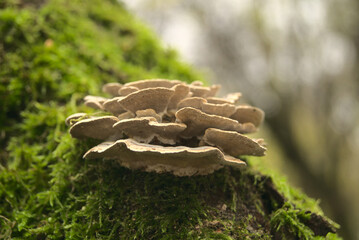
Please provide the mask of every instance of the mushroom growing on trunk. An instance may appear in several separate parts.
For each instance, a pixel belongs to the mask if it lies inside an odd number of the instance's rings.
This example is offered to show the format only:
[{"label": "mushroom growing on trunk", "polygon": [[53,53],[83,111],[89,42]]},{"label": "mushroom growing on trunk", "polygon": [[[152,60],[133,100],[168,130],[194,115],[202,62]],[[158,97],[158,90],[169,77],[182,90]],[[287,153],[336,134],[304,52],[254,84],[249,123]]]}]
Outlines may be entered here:
[{"label": "mushroom growing on trunk", "polygon": [[89,96],[85,98],[85,104],[90,107],[108,112],[109,116],[93,117],[82,114],[73,114],[65,121],[71,126],[70,133],[75,139],[91,138],[105,141],[92,148],[83,157],[90,159],[98,158],[117,160],[122,166],[134,169],[138,169],[160,173],[167,172],[180,176],[207,175],[227,165],[239,167],[247,164],[238,158],[243,155],[263,156],[266,150],[262,139],[252,139],[242,134],[255,132],[264,119],[264,111],[251,106],[235,106],[242,93],[232,93],[223,98],[214,97],[220,86],[216,85],[205,87],[198,83],[187,84],[178,80],[152,79],[133,82],[122,85],[115,83],[106,84],[102,89],[113,97],[109,99],[103,97]]}]

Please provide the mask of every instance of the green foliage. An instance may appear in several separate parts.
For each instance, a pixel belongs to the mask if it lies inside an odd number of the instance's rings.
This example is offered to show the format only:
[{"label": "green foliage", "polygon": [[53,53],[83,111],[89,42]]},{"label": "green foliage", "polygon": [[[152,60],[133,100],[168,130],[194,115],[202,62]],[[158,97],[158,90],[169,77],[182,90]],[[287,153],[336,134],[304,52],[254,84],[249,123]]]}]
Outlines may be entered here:
[{"label": "green foliage", "polygon": [[[162,49],[155,37],[129,14],[124,9],[117,1],[104,0],[78,1],[63,0],[35,1],[30,4],[25,1],[0,1],[0,99],[2,106],[0,110],[0,146],[7,150],[0,152],[0,239],[271,239],[270,224],[279,229],[290,229],[298,224],[292,209],[279,209],[271,219],[266,202],[272,200],[263,198],[263,189],[251,169],[237,170],[227,168],[207,176],[191,177],[177,177],[167,174],[158,174],[133,171],[121,167],[113,161],[83,160],[82,156],[88,148],[95,145],[97,141],[79,141],[72,139],[64,122],[67,116],[76,112],[91,112],[87,107],[77,107],[85,94],[99,94],[102,83],[116,81],[124,82],[153,77],[175,78],[190,81],[198,79],[198,75],[186,65],[179,62],[174,52]],[[300,232],[305,228],[300,225],[292,231]],[[314,236],[309,232],[305,232],[303,236]],[[292,220],[281,221],[288,215]]]},{"label": "green foliage", "polygon": [[32,5],[22,8],[25,3],[10,1],[1,2],[0,5],[13,7],[0,9],[0,101],[2,105],[0,112],[0,125],[2,142],[6,141],[4,136],[20,118],[19,113],[34,102],[45,102],[52,99],[62,103],[67,101],[74,92],[85,94],[99,94],[100,86],[105,82],[124,82],[148,78],[176,78],[189,81],[200,77],[186,65],[178,61],[176,53],[170,50],[164,50],[159,44],[154,35],[123,9],[122,5],[109,1],[94,0],[86,1],[53,0],[41,5],[36,9]]},{"label": "green foliage", "polygon": [[271,219],[271,223],[272,227],[275,231],[280,233],[282,239],[286,237],[286,236],[291,235],[295,238],[308,240],[309,239],[313,239],[314,233],[306,226],[301,222],[298,216],[299,215],[305,218],[309,218],[311,213],[306,213],[302,210],[293,209],[292,205],[287,204],[276,211],[273,215]]},{"label": "green foliage", "polygon": [[283,207],[277,210],[272,216],[270,221],[272,229],[275,230],[276,238],[283,239],[288,239],[286,238],[295,239],[303,239],[307,240],[314,239],[320,240],[321,239],[342,239],[335,234],[329,233],[326,237],[319,236],[315,236],[312,230],[307,226],[303,223],[303,219],[310,219],[311,213],[304,210],[295,209],[291,204],[286,203]]}]

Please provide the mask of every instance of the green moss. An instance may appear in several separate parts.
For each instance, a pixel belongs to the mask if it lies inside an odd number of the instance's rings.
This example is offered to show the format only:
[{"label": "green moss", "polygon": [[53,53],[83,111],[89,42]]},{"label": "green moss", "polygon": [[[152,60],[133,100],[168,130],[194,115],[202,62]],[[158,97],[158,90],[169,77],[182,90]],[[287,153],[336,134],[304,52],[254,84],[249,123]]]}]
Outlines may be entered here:
[{"label": "green moss", "polygon": [[248,157],[247,159],[250,166],[254,169],[270,177],[279,193],[282,194],[286,202],[284,205],[280,206],[276,200],[272,199],[271,204],[273,209],[277,210],[272,213],[270,222],[272,230],[278,239],[285,237],[290,238],[309,239],[341,239],[340,237],[329,232],[326,237],[315,236],[314,231],[305,225],[306,220],[310,219],[311,213],[319,214],[327,223],[335,228],[340,229],[339,225],[325,216],[322,210],[319,206],[319,201],[308,197],[298,189],[295,188],[290,185],[285,177],[270,169],[264,164],[260,164],[254,157]]},{"label": "green moss", "polygon": [[284,239],[288,238],[293,239],[324,239],[342,239],[335,234],[329,233],[325,236],[315,236],[314,232],[308,226],[304,224],[305,221],[309,221],[311,217],[311,213],[303,210],[294,208],[293,205],[287,203],[281,208],[276,211],[272,216],[271,221],[270,219],[272,229],[274,230],[275,234],[274,234],[277,239]]},{"label": "green moss", "polygon": [[293,187],[289,184],[287,179],[272,169],[268,168],[267,164],[261,164],[256,158],[252,157],[247,157],[248,164],[254,169],[268,176],[270,176],[273,182],[277,189],[286,199],[299,208],[318,213],[324,215],[319,205],[319,201],[314,199],[310,198],[300,191],[300,190]]},{"label": "green moss", "polygon": [[[3,229],[11,229],[11,237],[20,239],[45,236],[56,239],[64,236],[70,239],[89,239],[93,237],[112,239],[122,238],[157,239],[188,239],[201,237],[205,238],[210,237],[247,235],[246,225],[249,218],[237,219],[235,212],[239,210],[238,202],[246,202],[246,206],[250,205],[249,201],[259,193],[247,194],[250,178],[239,171],[234,171],[236,178],[240,178],[244,181],[237,182],[230,174],[222,174],[229,169],[208,176],[189,178],[183,178],[165,174],[161,175],[128,170],[111,161],[92,161],[82,160],[81,156],[92,143],[82,143],[71,138],[67,132],[63,119],[74,109],[71,102],[63,107],[55,108],[52,102],[48,105],[38,104],[32,109],[23,113],[25,120],[20,127],[23,133],[20,137],[12,138],[8,148],[11,161],[6,169],[2,169],[0,185],[0,198],[3,203],[0,214],[11,221],[3,221]],[[222,218],[225,223],[220,226],[221,234],[207,226],[210,219],[221,219],[218,214],[229,214]],[[228,204],[228,210],[219,211],[215,208],[219,205]],[[34,142],[34,135],[38,136]],[[234,198],[238,194],[242,196]]]},{"label": "green moss", "polygon": [[39,5],[37,9],[32,5],[24,7],[23,1],[0,1],[0,6],[13,6],[0,9],[0,99],[2,105],[0,112],[1,146],[9,139],[5,135],[11,134],[11,130],[15,122],[20,120],[20,112],[35,102],[45,102],[52,99],[60,103],[66,102],[74,92],[85,94],[99,94],[101,85],[105,82],[112,82],[119,81],[124,82],[148,78],[176,78],[188,81],[201,77],[187,65],[179,62],[175,52],[170,50],[164,50],[151,32],[125,11],[123,7],[115,2],[98,0],[86,1],[53,0]]},{"label": "green moss", "polygon": [[[188,177],[177,177],[167,174],[157,174],[131,170],[121,167],[115,161],[85,160],[81,157],[88,148],[95,145],[96,141],[82,142],[72,139],[64,122],[67,116],[76,112],[93,112],[79,104],[83,96],[89,94],[99,94],[102,83],[114,81],[124,82],[153,77],[173,78],[190,81],[202,78],[187,65],[179,61],[175,52],[163,49],[154,35],[133,17],[116,1],[105,0],[77,1],[62,0],[36,1],[0,1],[0,100],[2,104],[0,111],[0,146],[4,149],[0,153],[0,239],[270,239],[277,232],[286,236],[316,236],[306,225],[304,217],[312,200],[301,194],[290,190],[284,205],[281,201],[281,196],[269,188],[267,178],[249,168],[240,170],[225,168],[208,176]],[[276,186],[283,192],[289,189],[288,184],[275,178]],[[327,235],[327,239],[338,239],[334,235]],[[310,207],[311,211],[319,211]]]},{"label": "green moss", "polygon": [[306,213],[302,210],[293,209],[292,205],[287,204],[276,211],[273,215],[271,219],[271,224],[273,229],[279,234],[281,238],[285,238],[287,236],[292,236],[292,239],[296,237],[300,239],[311,239],[314,237],[314,233],[306,226],[301,222],[298,215],[300,215],[305,218],[310,218],[310,214]]},{"label": "green moss", "polygon": [[[22,136],[12,138],[8,148],[11,160],[7,168],[3,168],[0,177],[0,200],[3,204],[0,211],[4,236],[21,239],[26,238],[43,238],[56,239],[65,237],[69,239],[90,239],[94,238],[115,239],[121,238],[156,239],[253,239],[270,239],[271,233],[269,223],[281,219],[283,214],[289,214],[289,210],[285,210],[271,218],[266,203],[267,199],[262,198],[263,186],[250,169],[244,170],[224,169],[208,176],[191,177],[177,177],[170,175],[149,173],[128,170],[111,161],[93,161],[83,160],[81,156],[94,142],[81,142],[71,138],[64,123],[65,117],[76,110],[86,111],[86,107],[76,108],[75,104],[78,100],[75,95],[68,104],[58,107],[54,102],[47,104],[37,104],[32,108],[22,113],[24,120],[19,126]],[[292,222],[280,222],[280,227],[285,229],[300,221],[295,218]]]}]

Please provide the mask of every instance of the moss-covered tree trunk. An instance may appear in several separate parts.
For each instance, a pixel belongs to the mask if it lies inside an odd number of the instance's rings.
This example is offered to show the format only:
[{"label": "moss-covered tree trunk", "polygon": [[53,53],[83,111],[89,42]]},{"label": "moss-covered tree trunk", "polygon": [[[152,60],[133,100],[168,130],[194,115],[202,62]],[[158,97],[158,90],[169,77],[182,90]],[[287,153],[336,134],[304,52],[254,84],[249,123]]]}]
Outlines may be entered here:
[{"label": "moss-covered tree trunk", "polygon": [[77,1],[64,0],[28,1],[0,0],[0,180],[0,239],[210,239],[302,239],[323,238],[337,239],[336,226],[324,217],[315,202],[290,187],[279,176],[273,179],[254,170],[249,159],[249,166],[242,170],[226,168],[207,176],[185,177],[128,170],[111,161],[89,161],[82,159],[82,155],[93,143],[89,142],[83,143],[71,138],[64,123],[65,117],[75,112],[91,112],[88,108],[78,104],[85,94],[100,94],[101,84],[108,82],[126,82],[140,79],[155,78],[179,79],[190,82],[201,78],[193,69],[179,61],[175,53],[162,48],[152,33],[136,20],[116,1],[105,0]]}]

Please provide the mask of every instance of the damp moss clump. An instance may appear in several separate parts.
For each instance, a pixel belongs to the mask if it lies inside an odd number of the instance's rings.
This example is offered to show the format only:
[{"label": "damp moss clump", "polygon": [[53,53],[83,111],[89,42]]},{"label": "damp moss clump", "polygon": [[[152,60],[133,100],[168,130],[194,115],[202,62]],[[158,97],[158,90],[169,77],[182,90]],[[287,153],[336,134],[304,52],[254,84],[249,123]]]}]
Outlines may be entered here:
[{"label": "damp moss clump", "polygon": [[[153,34],[129,14],[119,2],[107,0],[74,1],[58,0],[40,1],[0,0],[0,95],[2,106],[0,113],[1,148],[0,157],[0,239],[262,239],[283,238],[290,239],[308,236],[320,239],[340,239],[334,232],[335,228],[322,217],[313,215],[318,209],[307,204],[313,201],[302,195],[294,202],[290,191],[283,193],[283,185],[290,189],[286,183],[282,183],[280,188],[268,177],[254,171],[252,167],[242,170],[226,168],[207,176],[187,177],[132,171],[120,166],[113,161],[93,160],[84,160],[81,155],[96,142],[82,142],[72,139],[64,122],[67,115],[77,112],[94,112],[85,106],[78,107],[83,95],[97,94],[102,83],[118,81],[122,82],[155,77],[182,79],[189,82],[202,78],[194,70],[179,61],[175,53],[162,48]],[[311,219],[316,219],[320,226],[313,226]]]}]

